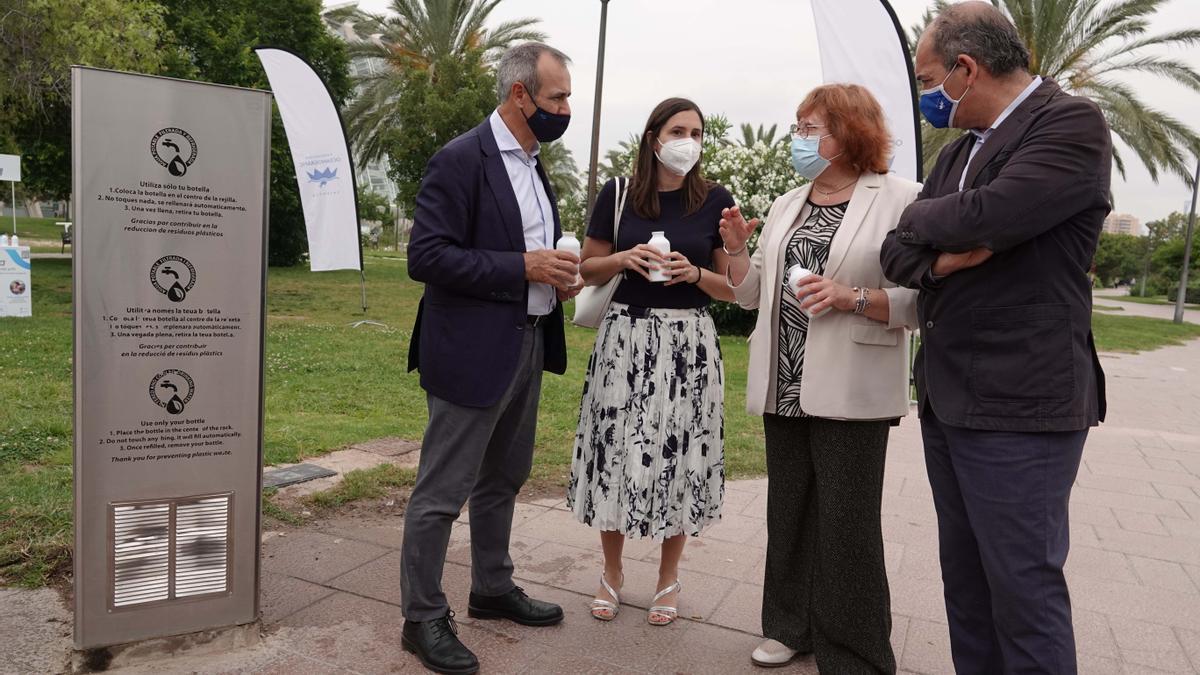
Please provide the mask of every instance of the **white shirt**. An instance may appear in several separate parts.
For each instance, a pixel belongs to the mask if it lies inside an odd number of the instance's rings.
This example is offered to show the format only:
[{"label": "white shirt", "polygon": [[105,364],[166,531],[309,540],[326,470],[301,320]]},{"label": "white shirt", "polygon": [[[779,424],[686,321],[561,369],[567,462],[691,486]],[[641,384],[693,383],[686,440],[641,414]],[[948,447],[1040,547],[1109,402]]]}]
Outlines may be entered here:
[{"label": "white shirt", "polygon": [[1043,80],[1040,76],[1035,76],[1032,81],[1009,105],[996,119],[988,129],[981,131],[972,129],[971,133],[976,136],[976,140],[971,149],[967,163],[960,178],[959,191],[963,190],[970,166],[976,155],[990,136],[1013,111],[1027,99],[1042,84]]},{"label": "white shirt", "polygon": [[[532,153],[526,153],[501,117],[497,109],[488,119],[502,157],[520,210],[526,251],[554,248],[553,235],[554,231],[553,212],[549,197],[536,169],[539,147],[535,147]],[[556,298],[554,288],[546,284],[529,282],[527,314],[540,316],[547,315],[553,309]]]}]

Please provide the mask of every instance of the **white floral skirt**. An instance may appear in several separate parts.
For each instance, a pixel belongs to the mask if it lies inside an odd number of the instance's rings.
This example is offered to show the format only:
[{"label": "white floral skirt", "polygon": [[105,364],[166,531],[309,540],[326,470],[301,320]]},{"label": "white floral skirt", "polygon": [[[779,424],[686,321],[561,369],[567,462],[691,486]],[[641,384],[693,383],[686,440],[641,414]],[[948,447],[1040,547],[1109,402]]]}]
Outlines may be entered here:
[{"label": "white floral skirt", "polygon": [[603,531],[618,531],[632,537],[660,540],[681,534],[696,535],[711,521],[719,520],[724,488],[723,419],[724,375],[715,326],[706,309],[646,309],[613,303],[599,330],[585,381],[568,490],[568,504],[579,521]]}]

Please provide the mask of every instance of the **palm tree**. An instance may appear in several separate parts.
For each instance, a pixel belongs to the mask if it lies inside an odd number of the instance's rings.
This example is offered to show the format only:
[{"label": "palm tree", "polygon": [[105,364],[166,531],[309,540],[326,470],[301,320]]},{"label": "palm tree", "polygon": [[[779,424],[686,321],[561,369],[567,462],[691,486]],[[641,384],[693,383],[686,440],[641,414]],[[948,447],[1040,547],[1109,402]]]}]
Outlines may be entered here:
[{"label": "palm tree", "polygon": [[743,146],[749,148],[760,142],[768,146],[770,146],[777,142],[776,136],[778,124],[774,124],[769,129],[765,129],[764,125],[760,124],[756,130],[750,123],[743,123],[739,126],[742,133],[741,142]]},{"label": "palm tree", "polygon": [[571,150],[560,140],[547,143],[541,143],[538,157],[550,183],[556,195],[560,200],[578,191],[580,184],[579,170],[574,159]]},{"label": "palm tree", "polygon": [[[1121,74],[1148,73],[1164,77],[1200,93],[1200,72],[1181,60],[1148,52],[1155,49],[1200,45],[1200,28],[1178,29],[1155,35],[1146,35],[1150,19],[1167,0],[1018,0],[990,0],[1011,19],[1031,54],[1031,72],[1057,81],[1067,92],[1093,99],[1101,108],[1113,133],[1136,155],[1156,182],[1161,171],[1178,175],[1190,186],[1193,182],[1190,155],[1200,153],[1200,136],[1181,121],[1144,103],[1132,86],[1113,77]],[[922,121],[923,146],[926,172],[932,167],[941,148],[962,133],[955,130],[937,130]],[[912,28],[913,47],[936,13],[948,5],[946,0],[936,0],[920,24]],[[1114,146],[1114,162],[1119,173],[1125,177],[1126,160]]]},{"label": "palm tree", "polygon": [[485,27],[488,17],[502,0],[391,0],[391,15],[374,15],[351,8],[330,12],[326,18],[339,23],[350,22],[357,34],[368,38],[349,46],[350,57],[366,59],[371,65],[371,73],[355,78],[358,96],[347,109],[349,134],[361,160],[367,162],[383,158],[386,132],[395,126],[394,103],[402,93],[403,78],[398,75],[407,70],[429,71],[429,77],[436,77],[436,64],[439,60],[465,58],[472,53],[480,54],[483,67],[491,67],[506,48],[517,42],[546,39],[546,34],[533,28],[539,19],[526,18],[503,22],[490,29]]}]

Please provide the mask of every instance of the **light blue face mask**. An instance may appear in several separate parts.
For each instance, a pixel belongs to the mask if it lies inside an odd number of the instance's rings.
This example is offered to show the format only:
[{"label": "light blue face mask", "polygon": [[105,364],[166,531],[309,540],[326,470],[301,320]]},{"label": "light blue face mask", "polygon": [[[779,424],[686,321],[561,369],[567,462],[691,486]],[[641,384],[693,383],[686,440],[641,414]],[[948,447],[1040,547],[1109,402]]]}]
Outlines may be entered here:
[{"label": "light blue face mask", "polygon": [[940,85],[934,88],[921,93],[919,101],[919,108],[926,119],[934,128],[946,128],[952,126],[958,106],[970,90],[969,86],[960,99],[953,99],[946,92],[944,87],[945,83],[957,68],[957,63],[950,71]]},{"label": "light blue face mask", "polygon": [[831,164],[831,159],[826,159],[821,156],[819,150],[820,141],[831,135],[827,135],[814,138],[801,138],[793,136],[791,144],[791,156],[794,169],[803,177],[809,180],[814,180]]}]

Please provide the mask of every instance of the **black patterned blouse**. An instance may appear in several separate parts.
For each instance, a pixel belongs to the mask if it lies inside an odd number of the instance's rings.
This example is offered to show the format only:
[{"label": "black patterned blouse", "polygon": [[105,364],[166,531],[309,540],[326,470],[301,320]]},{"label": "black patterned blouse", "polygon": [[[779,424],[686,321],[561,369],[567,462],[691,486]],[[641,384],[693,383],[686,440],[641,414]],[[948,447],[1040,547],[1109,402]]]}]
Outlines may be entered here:
[{"label": "black patterned blouse", "polygon": [[848,203],[828,206],[817,205],[809,201],[805,210],[808,214],[787,240],[782,271],[778,324],[779,332],[776,391],[776,415],[792,417],[807,417],[800,407],[800,390],[809,318],[801,309],[801,303],[791,292],[787,284],[787,270],[798,264],[816,274],[823,274],[828,260],[832,239],[843,221]]}]

